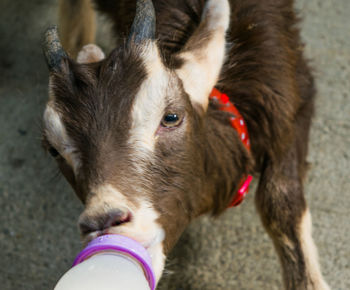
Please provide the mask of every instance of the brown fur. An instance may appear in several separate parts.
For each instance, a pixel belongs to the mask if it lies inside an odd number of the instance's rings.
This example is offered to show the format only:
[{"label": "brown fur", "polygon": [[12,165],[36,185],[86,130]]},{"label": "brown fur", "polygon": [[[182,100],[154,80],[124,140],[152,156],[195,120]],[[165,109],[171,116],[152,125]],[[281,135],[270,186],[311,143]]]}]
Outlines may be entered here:
[{"label": "brown fur", "polygon": [[[228,39],[227,61],[223,67],[217,87],[228,95],[246,120],[251,139],[252,155],[245,150],[236,133],[231,127],[226,114],[220,111],[211,103],[206,113],[191,106],[188,97],[182,88],[178,89],[181,100],[176,106],[187,112],[189,128],[185,141],[169,135],[157,144],[157,158],[146,164],[148,171],[141,179],[134,177],[135,172],[129,158],[129,150],[125,144],[131,103],[136,92],[129,89],[138,87],[146,75],[138,54],[137,46],[125,47],[121,39],[127,35],[134,16],[135,1],[96,1],[97,9],[105,13],[113,20],[118,46],[106,60],[95,64],[80,65],[68,60],[63,61],[63,73],[53,75],[53,88],[56,98],[56,104],[64,117],[65,126],[82,154],[83,170],[77,181],[64,167],[63,171],[83,201],[88,194],[89,182],[99,182],[103,179],[115,182],[131,196],[134,192],[132,187],[140,185],[153,192],[152,199],[157,211],[161,213],[160,220],[166,231],[166,254],[171,249],[188,223],[198,215],[208,212],[218,215],[225,210],[237,188],[242,175],[254,171],[261,176],[256,198],[256,204],[264,225],[273,240],[282,264],[286,289],[314,289],[315,282],[309,274],[305,260],[306,253],[301,246],[300,227],[301,219],[307,208],[303,194],[302,181],[306,171],[306,156],[310,122],[313,112],[314,90],[313,79],[302,55],[302,45],[296,25],[297,21],[291,0],[251,0],[241,1],[231,0],[231,21]],[[177,54],[183,47],[199,25],[204,4],[204,0],[153,0],[157,16],[157,38],[165,64],[170,69],[181,67],[182,61]],[[197,46],[209,36],[199,33]],[[127,185],[121,181],[127,176],[129,181]]]}]

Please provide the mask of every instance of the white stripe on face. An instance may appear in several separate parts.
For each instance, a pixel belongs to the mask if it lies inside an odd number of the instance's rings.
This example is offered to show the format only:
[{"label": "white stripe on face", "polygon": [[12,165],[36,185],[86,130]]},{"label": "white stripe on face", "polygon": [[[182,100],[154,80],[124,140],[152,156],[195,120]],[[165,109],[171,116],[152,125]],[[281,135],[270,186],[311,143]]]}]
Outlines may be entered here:
[{"label": "white stripe on face", "polygon": [[79,158],[73,145],[67,134],[59,114],[54,108],[53,97],[51,96],[49,101],[44,112],[44,126],[45,134],[47,138],[50,143],[60,154],[73,169],[76,174],[80,164]]},{"label": "white stripe on face", "polygon": [[[147,79],[144,81],[135,97],[131,115],[131,120],[132,124],[128,143],[133,149],[134,166],[142,176],[144,169],[140,160],[149,159],[154,149],[157,139],[156,133],[162,119],[166,105],[166,94],[171,82],[171,75],[162,62],[156,43],[150,41],[145,46],[141,54],[147,73]],[[163,241],[165,237],[164,229],[156,222],[159,216],[150,202],[142,198],[139,202],[139,206],[134,210],[132,222],[121,226],[112,228],[110,233],[117,233],[128,236],[136,240],[145,246],[150,254],[152,259],[153,268],[158,282],[164,269],[165,261],[165,256],[163,250]]]},{"label": "white stripe on face", "polygon": [[149,42],[144,48],[143,52],[141,55],[147,70],[147,78],[141,86],[139,91],[136,96],[131,115],[132,121],[132,126],[130,134],[129,144],[134,147],[136,151],[140,152],[141,149],[144,153],[153,151],[156,140],[155,132],[156,132],[163,116],[166,103],[165,99],[167,90],[170,82],[170,75],[164,66],[160,57],[157,46],[155,42]]}]

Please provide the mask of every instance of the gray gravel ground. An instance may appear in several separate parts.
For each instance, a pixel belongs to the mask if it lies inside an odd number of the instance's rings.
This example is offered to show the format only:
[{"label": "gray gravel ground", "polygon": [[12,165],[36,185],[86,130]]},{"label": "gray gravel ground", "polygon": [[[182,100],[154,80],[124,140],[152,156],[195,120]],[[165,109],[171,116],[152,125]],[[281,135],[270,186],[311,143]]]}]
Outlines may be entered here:
[{"label": "gray gravel ground", "polygon": [[[0,289],[30,290],[51,289],[62,273],[69,268],[73,258],[80,249],[80,244],[76,221],[82,207],[65,181],[56,173],[55,164],[40,148],[40,121],[47,95],[47,72],[41,53],[39,41],[41,33],[48,24],[56,22],[56,1],[49,0],[16,1],[12,0],[0,0],[0,220]],[[296,5],[304,19],[302,23],[302,34],[306,44],[306,54],[312,59],[318,86],[317,115],[313,124],[309,160],[313,163],[306,186],[307,198],[312,211],[314,226],[314,237],[318,246],[324,276],[333,289],[350,289],[350,228],[349,224],[350,192],[350,101],[350,0],[298,0]],[[250,194],[246,202],[236,209],[229,210],[217,220],[204,217],[194,222],[184,234],[168,262],[167,273],[161,283],[160,289],[198,289],[205,290],[228,289],[281,289],[281,271],[270,240],[262,228],[254,208],[253,194]],[[101,34],[100,40],[106,41]]]}]

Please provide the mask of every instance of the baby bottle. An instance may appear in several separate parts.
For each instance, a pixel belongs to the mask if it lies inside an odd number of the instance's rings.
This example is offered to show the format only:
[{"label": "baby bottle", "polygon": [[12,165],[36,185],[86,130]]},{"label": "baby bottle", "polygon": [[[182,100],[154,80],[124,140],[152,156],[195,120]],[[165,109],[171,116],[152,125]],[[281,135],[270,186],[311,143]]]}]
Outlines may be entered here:
[{"label": "baby bottle", "polygon": [[63,276],[58,282],[54,290],[155,290],[155,277],[151,265],[151,259],[145,248],[135,241],[124,236],[114,235],[106,235],[98,237],[89,243],[86,248],[82,250],[76,258],[71,269],[63,275]]}]

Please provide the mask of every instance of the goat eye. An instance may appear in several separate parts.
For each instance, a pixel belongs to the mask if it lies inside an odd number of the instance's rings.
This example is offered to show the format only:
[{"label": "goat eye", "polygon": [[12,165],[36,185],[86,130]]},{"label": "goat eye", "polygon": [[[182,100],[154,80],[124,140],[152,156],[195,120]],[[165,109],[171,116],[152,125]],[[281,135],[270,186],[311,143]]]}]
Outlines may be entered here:
[{"label": "goat eye", "polygon": [[58,151],[53,147],[50,147],[48,150],[48,151],[52,157],[56,158],[57,157],[60,155]]},{"label": "goat eye", "polygon": [[178,125],[181,121],[181,120],[178,114],[177,114],[169,113],[171,114],[167,114],[164,116],[162,121],[161,124],[164,127],[174,127]]}]

